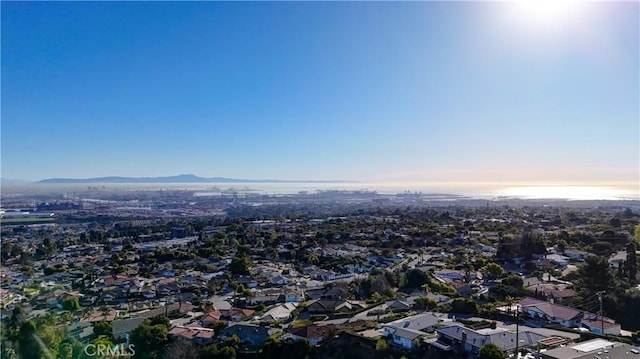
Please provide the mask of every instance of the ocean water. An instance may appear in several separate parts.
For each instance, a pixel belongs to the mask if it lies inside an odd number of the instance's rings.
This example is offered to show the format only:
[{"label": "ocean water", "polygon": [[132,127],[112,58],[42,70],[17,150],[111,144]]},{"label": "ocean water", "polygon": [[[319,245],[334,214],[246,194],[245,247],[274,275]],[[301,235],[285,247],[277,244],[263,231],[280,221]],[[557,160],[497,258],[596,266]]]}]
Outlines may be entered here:
[{"label": "ocean water", "polygon": [[603,200],[640,200],[640,186],[629,184],[585,185],[545,185],[490,183],[414,183],[344,183],[334,184],[324,183],[320,184],[314,183],[279,184],[244,184],[247,188],[254,189],[256,193],[279,194],[290,194],[305,191],[309,193],[320,190],[350,190],[375,191],[382,194],[414,193],[431,194],[443,194],[460,195],[475,198],[487,199],[508,197],[512,198],[535,199]]},{"label": "ocean water", "polygon": [[302,193],[314,193],[318,191],[374,191],[381,194],[420,193],[424,195],[437,194],[459,195],[474,198],[486,199],[503,198],[541,199],[598,200],[640,200],[640,184],[632,183],[580,184],[547,184],[467,182],[422,182],[380,183],[367,182],[347,183],[263,183],[254,182],[250,183],[181,183],[91,184],[61,184],[49,185],[35,184],[16,186],[2,186],[2,194],[37,192],[79,193],[87,191],[104,190],[137,191],[178,190],[192,190],[196,196],[218,195],[222,193],[246,193],[276,195],[282,195]]}]

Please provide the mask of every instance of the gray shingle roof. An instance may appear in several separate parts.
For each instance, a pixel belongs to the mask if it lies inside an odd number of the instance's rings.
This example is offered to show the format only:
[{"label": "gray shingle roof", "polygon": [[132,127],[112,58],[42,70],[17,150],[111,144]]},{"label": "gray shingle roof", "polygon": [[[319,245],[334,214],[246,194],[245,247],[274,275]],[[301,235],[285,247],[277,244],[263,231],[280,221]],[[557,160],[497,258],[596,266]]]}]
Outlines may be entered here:
[{"label": "gray shingle roof", "polygon": [[[462,341],[464,332],[466,335],[465,342],[478,348],[487,343],[492,343],[507,351],[515,349],[516,345],[516,333],[501,329],[491,329],[473,330],[457,324],[435,329],[439,334],[444,336]],[[519,338],[521,347],[531,346],[536,344],[538,340],[545,338],[544,336],[530,331],[520,331]]]}]

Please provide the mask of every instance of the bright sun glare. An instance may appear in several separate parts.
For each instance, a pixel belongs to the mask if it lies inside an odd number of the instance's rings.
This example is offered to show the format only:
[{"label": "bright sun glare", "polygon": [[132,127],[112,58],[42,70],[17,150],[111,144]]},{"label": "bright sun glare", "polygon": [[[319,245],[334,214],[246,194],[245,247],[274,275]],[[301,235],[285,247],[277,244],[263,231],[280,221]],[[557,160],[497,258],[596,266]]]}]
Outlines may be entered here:
[{"label": "bright sun glare", "polygon": [[515,18],[520,22],[528,25],[540,28],[545,28],[554,27],[565,24],[573,19],[577,18],[582,7],[579,0],[516,0],[511,3]]},{"label": "bright sun glare", "polygon": [[626,198],[634,198],[634,194],[622,189],[606,186],[519,186],[515,187],[510,187],[502,190],[500,194],[505,196],[532,199],[560,199],[583,200],[614,200]]}]

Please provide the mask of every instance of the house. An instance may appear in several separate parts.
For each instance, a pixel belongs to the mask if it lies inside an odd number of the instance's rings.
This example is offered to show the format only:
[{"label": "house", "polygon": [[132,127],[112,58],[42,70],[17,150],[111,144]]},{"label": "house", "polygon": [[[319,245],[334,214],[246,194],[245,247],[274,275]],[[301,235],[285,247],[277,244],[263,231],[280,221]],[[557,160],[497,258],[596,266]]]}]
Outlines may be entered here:
[{"label": "house", "polygon": [[71,324],[66,330],[67,337],[72,337],[80,340],[81,341],[87,340],[94,336],[93,327],[93,323],[83,322],[77,322]]},{"label": "house", "polygon": [[258,287],[258,283],[257,282],[253,277],[245,275],[239,275],[237,279],[235,280],[240,284],[241,284],[246,288],[252,289]]},{"label": "house", "polygon": [[169,296],[177,294],[180,292],[180,287],[176,279],[172,278],[163,278],[156,283],[156,294],[159,296]]},{"label": "house", "polygon": [[291,318],[291,313],[297,308],[298,304],[296,303],[282,303],[284,304],[279,304],[268,310],[265,314],[260,317],[260,321],[265,322],[272,322],[284,320]]},{"label": "house", "polygon": [[239,338],[242,344],[253,346],[258,346],[263,344],[269,337],[269,336],[278,331],[276,330],[261,326],[246,324],[233,324],[223,330],[220,334],[219,338],[224,340],[235,335]]},{"label": "house", "polygon": [[[465,352],[473,356],[477,356],[480,348],[485,344],[491,343],[496,345],[506,352],[513,352],[516,347],[516,333],[508,331],[504,329],[481,329],[477,330],[468,328],[458,324],[453,324],[435,329],[439,335],[438,340],[430,344],[439,349],[446,351],[456,351]],[[539,341],[546,337],[531,331],[519,331],[519,348],[533,347],[537,345]]]},{"label": "house", "polygon": [[550,297],[552,298],[554,303],[563,304],[567,304],[571,303],[576,295],[576,292],[572,289],[564,289],[560,290],[551,290],[549,294]]},{"label": "house", "polygon": [[470,281],[481,280],[483,277],[481,273],[477,271],[473,271],[467,272],[461,270],[441,269],[433,272],[434,277],[437,279],[443,279],[446,283],[457,282]]},{"label": "house", "polygon": [[569,262],[569,257],[557,254],[548,254],[547,256],[546,254],[546,259],[551,260],[552,264],[559,268],[566,268]]},{"label": "house", "polygon": [[388,327],[384,330],[392,337],[393,343],[401,346],[407,349],[411,349],[419,347],[421,338],[427,335],[427,333],[418,330],[412,329],[408,329],[396,327]]},{"label": "house", "polygon": [[213,343],[214,335],[214,329],[206,328],[200,326],[194,325],[189,325],[187,326],[177,326],[173,328],[168,332],[168,336],[173,339],[182,342],[182,343],[193,344],[201,346],[207,345]]},{"label": "house", "polygon": [[387,304],[387,308],[388,308],[395,311],[403,311],[411,309],[411,308],[415,302],[415,298],[408,298],[404,299],[397,299],[388,303]]},{"label": "house", "polygon": [[566,305],[572,301],[576,294],[574,290],[568,288],[564,285],[553,284],[549,283],[541,283],[525,288],[536,297],[546,297],[549,301],[553,303]]},{"label": "house", "polygon": [[382,325],[383,329],[383,335],[391,334],[391,331],[386,329],[390,327],[408,329],[416,330],[429,333],[433,332],[436,326],[444,321],[444,320],[430,313],[425,313],[411,316],[396,320]]},{"label": "house", "polygon": [[349,313],[358,311],[366,309],[366,305],[362,302],[349,300],[317,300],[307,305],[307,311],[310,313],[326,314],[337,313]]},{"label": "house", "polygon": [[279,294],[270,294],[258,293],[251,297],[250,297],[246,299],[246,303],[249,305],[257,305],[262,304],[269,305],[274,304],[278,302],[281,295]]},{"label": "house", "polygon": [[118,312],[114,310],[109,309],[108,311],[99,311],[93,312],[87,316],[80,320],[82,321],[92,323],[103,321],[111,322],[114,321],[115,317],[116,317]]},{"label": "house", "polygon": [[307,294],[311,300],[323,299],[327,299],[336,300],[348,298],[349,294],[349,288],[347,283],[334,283],[336,284],[328,288],[324,288],[309,290],[307,290]]},{"label": "house", "polygon": [[291,280],[287,278],[281,275],[282,274],[275,273],[275,274],[269,277],[268,282],[273,285],[280,286],[288,284]]},{"label": "house", "polygon": [[555,267],[555,263],[552,261],[548,259],[535,259],[537,260],[532,260],[531,262],[537,269],[538,270],[544,271]]},{"label": "house", "polygon": [[627,252],[625,251],[618,251],[610,256],[608,260],[609,263],[612,269],[618,269],[627,259]]},{"label": "house", "polygon": [[572,260],[576,261],[580,261],[584,260],[587,256],[591,255],[590,253],[583,251],[572,249],[566,249],[564,253],[564,255]]},{"label": "house", "polygon": [[436,294],[429,292],[426,296],[427,299],[431,299],[435,301],[437,303],[442,303],[451,302],[452,300],[452,298],[448,296],[439,294]]},{"label": "house", "polygon": [[449,284],[456,289],[456,293],[460,295],[468,295],[473,293],[473,289],[474,289],[472,285],[468,283],[458,282],[454,282]]},{"label": "house", "polygon": [[601,334],[620,335],[621,326],[611,319],[594,315],[589,315],[582,319],[581,324],[582,327],[588,329],[591,333]]},{"label": "house", "polygon": [[129,340],[129,336],[132,331],[138,327],[144,322],[145,318],[143,317],[133,317],[135,318],[130,318],[118,320],[114,320],[111,324],[112,324],[112,335],[114,339],[119,340],[126,339],[124,340]]},{"label": "house", "polygon": [[168,316],[173,313],[187,313],[193,309],[193,305],[189,303],[178,302],[180,303],[174,303],[163,306],[157,307],[158,308],[147,309],[131,313],[133,316],[141,318],[151,318],[159,315],[163,315]]},{"label": "house", "polygon": [[442,270],[438,270],[433,272],[434,276],[444,279],[447,279],[451,281],[463,281],[465,278],[465,273],[461,271],[457,270],[444,269]]},{"label": "house", "polygon": [[572,308],[561,305],[550,303],[532,298],[525,298],[519,302],[519,306],[522,312],[534,319],[542,319],[569,328],[575,327],[579,325],[583,317],[584,312]]},{"label": "house", "polygon": [[206,280],[202,278],[198,273],[198,275],[194,274],[186,274],[178,278],[178,282],[180,286],[190,288],[206,288]]},{"label": "house", "polygon": [[324,325],[312,324],[312,325],[290,329],[288,333],[283,336],[283,338],[291,338],[295,340],[303,339],[307,339],[312,346],[318,345],[321,342],[329,337],[336,329],[332,326],[328,325]]},{"label": "house", "polygon": [[293,302],[303,302],[305,298],[304,295],[303,291],[298,289],[286,288],[282,294],[283,298],[278,298],[281,299],[286,303]]},{"label": "house", "polygon": [[205,324],[209,324],[221,321],[231,321],[236,322],[244,320],[251,318],[255,311],[250,309],[232,308],[228,309],[217,309],[207,314],[200,319]]},{"label": "house", "polygon": [[145,286],[139,290],[139,294],[143,296],[146,299],[153,299],[156,297],[156,293],[155,289],[149,286]]},{"label": "house", "polygon": [[540,353],[542,359],[578,359],[609,358],[623,359],[628,358],[639,358],[639,350],[628,344],[601,339],[593,339],[586,341],[550,350]]},{"label": "house", "polygon": [[318,270],[312,273],[311,274],[311,278],[315,280],[324,281],[328,281],[335,280],[336,278],[336,274],[335,272],[322,269],[318,269]]}]

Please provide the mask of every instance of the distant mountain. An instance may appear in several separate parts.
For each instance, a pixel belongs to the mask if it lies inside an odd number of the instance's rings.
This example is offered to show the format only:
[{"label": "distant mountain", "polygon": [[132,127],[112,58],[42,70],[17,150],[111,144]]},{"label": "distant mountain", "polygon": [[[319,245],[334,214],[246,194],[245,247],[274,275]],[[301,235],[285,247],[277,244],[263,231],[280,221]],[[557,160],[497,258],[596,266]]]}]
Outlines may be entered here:
[{"label": "distant mountain", "polygon": [[115,176],[80,179],[66,178],[56,178],[46,179],[36,182],[42,184],[73,184],[96,183],[356,183],[355,181],[325,180],[314,180],[310,181],[300,180],[247,179],[239,179],[223,177],[212,177],[208,178],[196,176],[192,174],[182,174],[177,176],[155,177],[119,177]]}]

